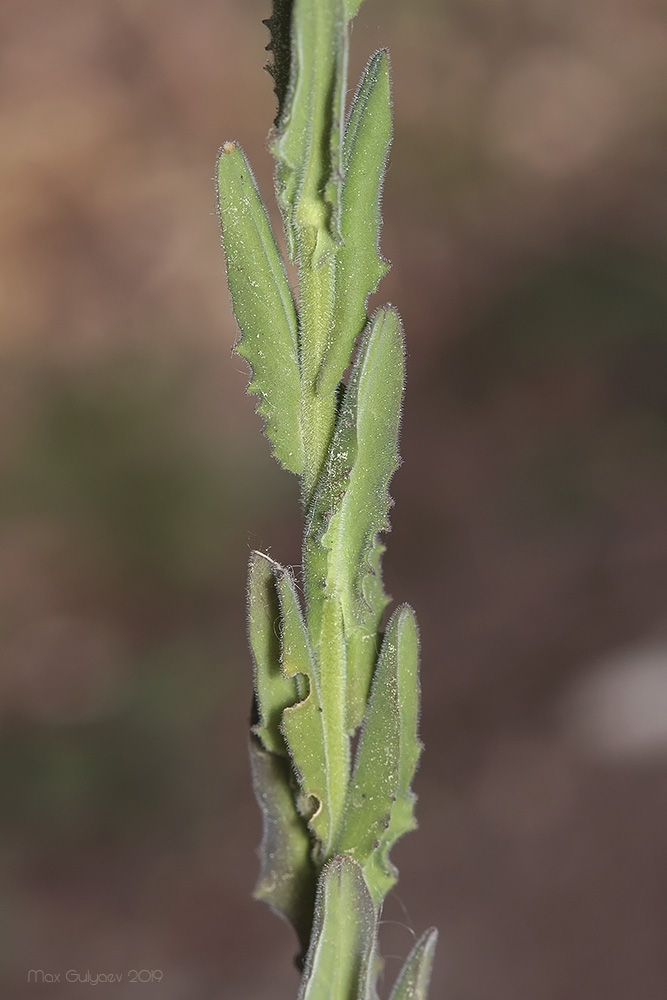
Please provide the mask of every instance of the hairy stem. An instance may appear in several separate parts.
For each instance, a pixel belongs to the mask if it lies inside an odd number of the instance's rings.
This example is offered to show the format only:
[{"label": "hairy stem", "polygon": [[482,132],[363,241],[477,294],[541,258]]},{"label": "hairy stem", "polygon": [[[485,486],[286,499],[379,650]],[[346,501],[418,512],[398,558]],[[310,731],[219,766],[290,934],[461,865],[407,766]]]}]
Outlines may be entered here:
[{"label": "hairy stem", "polygon": [[[381,629],[388,600],[381,580],[382,534],[389,529],[389,483],[399,464],[398,438],[404,381],[403,329],[397,310],[387,305],[368,318],[365,302],[389,267],[379,250],[381,195],[391,135],[390,75],[387,52],[376,52],[368,64],[345,122],[349,23],[362,0],[275,0],[269,25],[279,108],[271,148],[276,160],[276,194],[282,214],[289,256],[298,266],[298,306],[294,301],[267,214],[242,149],[231,141],[222,147],[218,169],[220,217],[232,302],[241,333],[236,349],[252,367],[251,384],[276,459],[300,478],[305,519],[301,597],[297,575],[262,553],[251,554],[248,587],[248,632],[255,670],[255,716],[251,738],[252,778],[265,821],[257,895],[290,920],[299,936],[305,966],[298,1000],[377,1000],[378,958],[377,928],[384,899],[398,878],[389,853],[398,839],[416,826],[411,783],[421,751],[417,730],[419,711],[419,633],[413,610],[402,604]],[[394,987],[391,1000],[426,1000],[436,933],[430,930],[415,946]]]}]

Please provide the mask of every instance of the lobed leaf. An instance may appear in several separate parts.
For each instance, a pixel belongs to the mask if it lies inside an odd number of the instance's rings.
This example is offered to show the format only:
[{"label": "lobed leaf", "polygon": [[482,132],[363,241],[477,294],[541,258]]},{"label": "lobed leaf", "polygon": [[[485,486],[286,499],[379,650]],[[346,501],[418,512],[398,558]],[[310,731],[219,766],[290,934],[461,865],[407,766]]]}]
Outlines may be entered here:
[{"label": "lobed leaf", "polygon": [[235,143],[226,143],[221,151],[218,163],[218,197],[222,239],[227,261],[227,277],[235,315],[241,334],[234,350],[248,361],[253,373],[247,392],[259,396],[257,411],[265,419],[265,432],[272,444],[275,457],[289,471],[300,474],[303,467],[303,447],[300,420],[300,374],[298,356],[298,330],[296,309],[282,259],[276,245],[268,217],[244,153]]},{"label": "lobed leaf", "polygon": [[393,615],[385,634],[374,678],[346,803],[341,832],[336,844],[336,851],[350,854],[361,864],[374,901],[378,905],[396,881],[396,873],[388,858],[389,850],[402,835],[415,828],[414,811],[415,797],[410,787],[421,749],[417,734],[419,703],[418,667],[419,653],[418,633],[414,612],[405,604]]},{"label": "lobed leaf", "polygon": [[374,906],[359,865],[350,857],[336,857],[324,867],[318,886],[313,931],[298,1000],[359,1000],[366,995],[367,970],[374,957],[376,934],[376,916]]},{"label": "lobed leaf", "polygon": [[284,709],[299,699],[299,690],[295,676],[286,677],[281,666],[281,646],[279,629],[281,612],[276,583],[276,574],[282,571],[281,567],[267,556],[254,550],[250,557],[248,575],[248,623],[249,641],[253,657],[256,700],[259,719],[253,730],[265,748],[275,754],[287,756],[288,752],[280,727]]},{"label": "lobed leaf", "polygon": [[312,251],[313,267],[334,249],[339,236],[340,192],[342,173],[342,127],[344,108],[348,41],[343,0],[294,0],[292,12],[290,75],[271,151],[277,161],[277,196],[283,215],[290,257],[295,260],[299,231],[309,229],[313,235],[307,242]]},{"label": "lobed leaf", "polygon": [[402,331],[399,316],[393,308],[379,309],[366,328],[341,407],[325,467],[310,510],[305,534],[304,561],[309,627],[313,648],[319,646],[323,611],[330,599],[340,603],[349,667],[347,683],[348,729],[355,729],[363,719],[372,673],[377,657],[377,633],[388,599],[381,584],[380,559],[383,549],[377,534],[388,529],[389,481],[399,463],[397,443],[404,373]]},{"label": "lobed leaf", "polygon": [[335,266],[335,298],[327,351],[318,378],[318,392],[324,395],[334,392],[349,363],[355,342],[367,322],[366,301],[390,267],[379,251],[381,220],[380,208],[383,184],[392,133],[391,99],[388,54],[383,50],[373,56],[364,73],[352,105],[345,132],[343,161],[344,177],[341,206],[341,228],[342,244],[337,251]]},{"label": "lobed leaf", "polygon": [[256,797],[262,813],[264,830],[260,853],[260,873],[254,892],[255,898],[264,901],[290,921],[297,932],[302,950],[306,950],[311,933],[316,884],[316,873],[311,858],[311,841],[306,824],[296,809],[291,779],[291,768],[288,760],[266,751],[256,736],[251,736],[250,745],[251,770]]},{"label": "lobed leaf", "polygon": [[301,789],[301,809],[308,819],[311,829],[321,842],[321,855],[327,855],[341,816],[349,774],[349,743],[345,726],[345,699],[336,686],[340,679],[334,676],[325,653],[336,656],[336,637],[341,631],[334,622],[330,628],[329,641],[320,661],[316,662],[311,653],[292,576],[284,569],[277,579],[281,613],[283,671],[289,677],[304,676],[308,683],[308,692],[300,701],[283,712],[281,729],[292,756]]},{"label": "lobed leaf", "polygon": [[428,989],[430,981],[438,933],[434,927],[425,932],[416,944],[407,959],[391,993],[390,1000],[427,1000]]}]

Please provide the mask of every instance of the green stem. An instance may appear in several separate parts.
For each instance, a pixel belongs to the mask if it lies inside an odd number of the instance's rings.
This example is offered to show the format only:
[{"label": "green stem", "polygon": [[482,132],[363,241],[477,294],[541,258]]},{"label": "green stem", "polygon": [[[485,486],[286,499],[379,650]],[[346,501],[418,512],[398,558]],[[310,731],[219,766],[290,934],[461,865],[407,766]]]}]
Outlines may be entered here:
[{"label": "green stem", "polygon": [[[335,252],[330,252],[316,263],[318,232],[314,227],[301,234],[299,239],[300,291],[301,426],[304,445],[304,463],[302,477],[302,494],[305,511],[311,507],[316,488],[323,475],[333,436],[336,417],[336,393],[320,394],[316,385],[323,358],[329,344],[334,303],[335,273]],[[324,601],[324,612],[313,617],[311,606],[307,606],[306,614],[313,651],[318,662],[322,703],[328,707],[323,719],[328,756],[327,769],[330,778],[329,797],[330,826],[327,846],[332,845],[339,828],[346,798],[350,767],[350,751],[347,722],[347,668],[346,645],[340,604],[336,596]]]},{"label": "green stem", "polygon": [[322,472],[334,429],[336,414],[336,393],[319,394],[316,387],[318,374],[330,339],[334,302],[335,254],[331,252],[317,264],[313,263],[317,236],[315,230],[309,230],[308,237],[302,236],[299,242],[300,333],[301,389],[301,422],[304,447],[304,462],[302,478],[302,491],[305,510],[309,507]]}]

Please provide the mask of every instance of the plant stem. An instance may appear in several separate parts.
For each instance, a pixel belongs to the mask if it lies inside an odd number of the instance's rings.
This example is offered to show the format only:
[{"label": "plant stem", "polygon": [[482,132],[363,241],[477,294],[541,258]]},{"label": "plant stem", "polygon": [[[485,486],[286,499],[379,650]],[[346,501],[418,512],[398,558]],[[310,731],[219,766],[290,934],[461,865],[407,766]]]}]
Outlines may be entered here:
[{"label": "plant stem", "polygon": [[315,267],[312,263],[315,252],[316,235],[312,229],[299,240],[300,336],[301,383],[301,422],[304,447],[304,465],[302,477],[302,494],[305,511],[309,508],[317,484],[322,474],[335,423],[336,409],[336,396],[331,393],[322,394],[317,391],[317,379],[330,338],[334,299],[335,257],[331,253]]},{"label": "plant stem", "polygon": [[[417,735],[419,638],[414,612],[407,604],[398,608],[382,631],[387,598],[381,579],[382,533],[389,529],[389,482],[399,463],[398,436],[404,379],[403,329],[397,310],[384,306],[368,319],[365,303],[389,267],[379,250],[381,194],[391,134],[391,94],[387,52],[376,52],[365,70],[345,128],[349,23],[362,0],[275,0],[270,26],[279,111],[271,149],[277,161],[276,186],[290,259],[298,264],[299,298],[297,309],[261,198],[242,150],[235,142],[223,145],[218,168],[221,225],[228,266],[228,281],[241,334],[237,350],[252,365],[252,385],[277,460],[301,478],[304,524],[302,596],[294,573],[267,556],[253,552],[249,565],[248,629],[255,670],[256,721],[251,738],[253,781],[264,819],[261,871],[256,894],[293,922],[306,957],[299,1000],[377,1000],[378,957],[377,930],[383,900],[398,878],[388,854],[398,839],[415,827],[412,780],[422,747]],[[392,1000],[425,1000],[435,940],[429,931],[412,952],[392,994]],[[359,732],[354,762],[350,744]]]}]

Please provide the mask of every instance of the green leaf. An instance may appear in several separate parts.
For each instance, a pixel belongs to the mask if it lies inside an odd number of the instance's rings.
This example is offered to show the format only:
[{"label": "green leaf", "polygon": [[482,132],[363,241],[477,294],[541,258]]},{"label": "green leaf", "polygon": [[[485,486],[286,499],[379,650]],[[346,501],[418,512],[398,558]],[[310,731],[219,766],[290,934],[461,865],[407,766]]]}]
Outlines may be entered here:
[{"label": "green leaf", "polygon": [[331,332],[326,354],[318,379],[318,391],[323,395],[333,392],[348,366],[353,347],[367,320],[366,301],[390,267],[379,251],[381,220],[381,196],[392,132],[391,99],[388,54],[383,50],[374,55],[366,68],[352,105],[345,133],[341,226],[342,244],[336,254],[335,298]]},{"label": "green leaf", "polygon": [[417,942],[407,959],[391,993],[390,1000],[426,1000],[430,981],[438,933],[435,928],[430,928]]},{"label": "green leaf", "polygon": [[397,443],[404,373],[402,329],[397,312],[389,307],[378,311],[365,330],[340,411],[325,467],[309,513],[304,548],[304,561],[309,630],[313,647],[319,647],[323,613],[328,600],[340,603],[350,671],[347,680],[348,728],[353,730],[363,719],[372,674],[377,657],[377,634],[387,599],[380,578],[380,558],[383,548],[377,536],[388,529],[389,481],[399,463]]},{"label": "green leaf", "polygon": [[419,689],[418,676],[419,644],[416,620],[411,608],[404,604],[392,617],[384,637],[363,726],[340,834],[335,851],[352,855],[363,867],[369,888],[377,906],[396,881],[396,873],[388,858],[389,850],[401,836],[415,828],[414,809],[415,797],[410,788],[421,749],[417,734],[419,706]]},{"label": "green leaf", "polygon": [[294,676],[286,677],[281,666],[280,622],[281,614],[276,582],[276,576],[283,572],[280,566],[264,554],[254,551],[250,557],[248,575],[248,624],[249,640],[254,662],[255,688],[259,720],[253,729],[266,749],[278,755],[287,756],[288,752],[280,727],[284,709],[298,701],[300,692]]},{"label": "green leaf", "polygon": [[340,622],[327,624],[325,632],[329,639],[319,662],[312,655],[292,576],[284,569],[277,580],[282,622],[283,670],[288,677],[304,676],[308,683],[308,690],[303,699],[283,712],[282,732],[291,753],[301,788],[301,809],[308,819],[311,829],[321,842],[321,855],[326,856],[340,821],[349,777],[349,742],[345,725],[345,696],[336,687],[344,677],[336,658],[341,654],[336,647],[336,636],[341,634]]},{"label": "green leaf", "polygon": [[218,163],[219,212],[223,244],[227,261],[227,276],[235,316],[242,334],[234,350],[250,363],[253,375],[247,391],[260,397],[256,411],[265,419],[267,437],[271,441],[276,459],[288,470],[300,475],[303,467],[303,447],[300,420],[300,379],[296,309],[282,259],[277,248],[268,217],[249,166],[241,148],[232,142],[223,146]]},{"label": "green leaf", "polygon": [[297,1000],[359,1000],[366,995],[367,970],[373,958],[376,938],[376,916],[374,906],[359,865],[350,857],[336,857],[326,865],[319,880],[312,937],[300,990]]},{"label": "green leaf", "polygon": [[328,254],[334,250],[339,233],[342,139],[348,42],[343,0],[295,0],[292,15],[292,40],[289,82],[271,151],[277,160],[277,197],[283,214],[290,257],[295,260],[299,234],[308,231],[308,238],[300,247],[301,254],[307,253],[314,267]]},{"label": "green leaf", "polygon": [[346,16],[349,21],[355,16],[359,9],[363,0],[345,0],[345,6]]},{"label": "green leaf", "polygon": [[255,793],[262,812],[264,832],[260,853],[260,874],[254,892],[255,898],[267,902],[273,909],[287,918],[296,929],[304,953],[308,945],[312,924],[316,882],[316,873],[311,858],[311,841],[305,822],[297,811],[292,787],[290,761],[265,750],[257,737],[251,735],[250,748],[251,768]]}]

